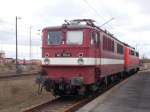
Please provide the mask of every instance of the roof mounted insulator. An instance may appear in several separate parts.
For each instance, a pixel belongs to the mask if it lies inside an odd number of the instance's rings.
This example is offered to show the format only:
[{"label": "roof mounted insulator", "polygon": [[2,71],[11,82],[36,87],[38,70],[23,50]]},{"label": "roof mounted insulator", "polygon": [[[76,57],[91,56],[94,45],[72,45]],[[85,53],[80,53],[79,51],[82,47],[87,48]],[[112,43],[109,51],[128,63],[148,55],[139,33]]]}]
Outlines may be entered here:
[{"label": "roof mounted insulator", "polygon": [[68,26],[70,23],[71,22],[65,19],[64,21]]},{"label": "roof mounted insulator", "polygon": [[64,20],[66,24],[67,22],[67,25],[78,25],[84,23],[89,26],[96,27],[94,23],[95,21],[96,20],[88,19],[73,19],[75,20],[67,21],[69,20]]}]

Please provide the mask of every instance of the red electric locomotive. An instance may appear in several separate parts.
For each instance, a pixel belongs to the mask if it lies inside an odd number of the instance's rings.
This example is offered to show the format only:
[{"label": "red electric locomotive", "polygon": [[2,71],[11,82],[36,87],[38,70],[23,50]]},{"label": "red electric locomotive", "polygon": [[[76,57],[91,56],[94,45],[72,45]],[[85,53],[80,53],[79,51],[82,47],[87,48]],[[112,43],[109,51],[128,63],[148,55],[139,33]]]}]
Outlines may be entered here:
[{"label": "red electric locomotive", "polygon": [[43,29],[42,34],[42,70],[41,75],[38,79],[38,83],[42,83],[46,90],[51,92],[55,95],[84,95],[85,93],[97,91],[104,83],[106,85],[120,77],[122,77],[124,72],[128,72],[131,69],[138,70],[139,66],[138,60],[139,60],[138,56],[132,56],[128,55],[128,49],[132,48],[115,38],[111,34],[106,31],[104,31],[98,27],[94,25],[95,20],[87,19],[78,19],[67,22],[61,26],[55,27],[48,27]]}]

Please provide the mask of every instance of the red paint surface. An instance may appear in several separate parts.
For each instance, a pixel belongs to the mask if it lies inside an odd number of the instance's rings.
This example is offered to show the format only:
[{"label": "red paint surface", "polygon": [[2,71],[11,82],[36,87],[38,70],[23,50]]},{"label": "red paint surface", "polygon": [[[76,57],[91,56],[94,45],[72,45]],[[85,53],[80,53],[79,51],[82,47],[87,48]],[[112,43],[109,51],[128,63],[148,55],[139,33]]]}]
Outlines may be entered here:
[{"label": "red paint surface", "polygon": [[101,65],[101,77],[108,76],[109,75],[118,73],[124,71],[124,65],[122,64],[113,64],[111,65]]},{"label": "red paint surface", "polygon": [[130,55],[129,53],[129,49],[131,49],[131,48],[126,46],[125,49],[125,54],[124,52],[125,58],[124,57],[125,66],[124,64],[125,71],[128,71],[132,69],[140,67],[139,66],[139,57],[138,57],[134,55]]},{"label": "red paint surface", "polygon": [[57,66],[53,67],[46,67],[46,70],[48,74],[51,79],[57,80],[62,77],[64,77],[65,80],[68,81],[72,78],[77,76],[82,77],[83,77],[84,84],[90,84],[94,82],[95,82],[94,76],[93,72],[94,74],[94,67],[81,67],[77,66],[79,67],[70,66],[64,67],[60,66]]}]

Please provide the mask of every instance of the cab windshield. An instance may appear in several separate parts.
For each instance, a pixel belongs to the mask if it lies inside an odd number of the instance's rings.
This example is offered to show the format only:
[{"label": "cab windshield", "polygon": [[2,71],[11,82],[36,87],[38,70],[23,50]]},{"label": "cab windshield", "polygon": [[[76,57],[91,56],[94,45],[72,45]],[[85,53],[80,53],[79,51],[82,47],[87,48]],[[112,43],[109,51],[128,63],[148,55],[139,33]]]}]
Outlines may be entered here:
[{"label": "cab windshield", "polygon": [[61,32],[59,31],[49,31],[47,35],[47,45],[60,45],[61,43]]},{"label": "cab windshield", "polygon": [[66,37],[67,35],[66,40],[66,44],[69,45],[81,45],[83,42],[83,32],[81,31],[67,31]]}]

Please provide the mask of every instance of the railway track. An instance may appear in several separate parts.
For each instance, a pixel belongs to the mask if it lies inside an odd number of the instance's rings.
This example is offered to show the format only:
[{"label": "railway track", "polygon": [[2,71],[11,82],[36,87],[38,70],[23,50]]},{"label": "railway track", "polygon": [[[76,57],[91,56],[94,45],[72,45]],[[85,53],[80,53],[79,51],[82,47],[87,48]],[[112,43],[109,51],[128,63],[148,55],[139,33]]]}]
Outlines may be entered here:
[{"label": "railway track", "polygon": [[82,99],[78,98],[79,99],[75,98],[74,99],[72,98],[57,98],[51,101],[38,105],[34,107],[28,108],[30,109],[23,110],[23,112],[73,112],[80,108],[82,106],[94,99],[94,97],[89,97],[87,98],[80,98]]},{"label": "railway track", "polygon": [[36,106],[23,110],[23,112],[73,112],[77,110],[94,99],[100,95],[104,93],[109,89],[113,87],[116,83],[113,84],[109,86],[110,87],[104,88],[101,92],[94,94],[94,95],[83,98],[77,98],[71,97],[67,98],[69,97],[65,98],[66,97],[62,98],[60,97],[50,101]]},{"label": "railway track", "polygon": [[112,87],[114,86],[113,85],[109,86],[108,88],[106,88],[102,91],[98,93],[88,97],[84,98],[72,98],[74,97],[68,98],[63,97],[65,98],[62,98],[60,97],[53,100],[39,105],[23,110],[23,112],[73,112],[77,110],[94,99],[100,95],[106,92],[106,91]]},{"label": "railway track", "polygon": [[62,99],[64,98],[60,99],[62,98],[55,99],[51,101],[38,105],[34,107],[33,107],[23,110],[23,112],[73,112],[77,110],[81,107],[94,99],[96,97],[89,97],[89,98],[77,100],[78,99],[74,100],[76,99]]},{"label": "railway track", "polygon": [[36,72],[34,73],[28,73],[18,74],[14,74],[14,73],[10,75],[0,76],[0,80],[3,79],[8,79],[20,77],[29,76],[36,75],[38,73]]}]

